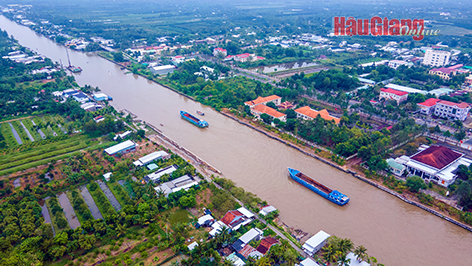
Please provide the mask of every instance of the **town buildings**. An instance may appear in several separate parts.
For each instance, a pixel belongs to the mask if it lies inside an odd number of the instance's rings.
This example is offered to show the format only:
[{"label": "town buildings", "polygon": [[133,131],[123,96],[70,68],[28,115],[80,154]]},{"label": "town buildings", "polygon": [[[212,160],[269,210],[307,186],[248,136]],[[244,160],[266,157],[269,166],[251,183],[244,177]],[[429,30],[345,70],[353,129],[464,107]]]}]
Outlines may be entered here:
[{"label": "town buildings", "polygon": [[218,48],[214,48],[213,52],[213,56],[215,56],[215,57],[221,54],[221,55],[226,57],[227,55],[227,51],[226,49]]},{"label": "town buildings", "polygon": [[170,155],[167,152],[163,151],[157,151],[142,157],[136,161],[132,163],[136,166],[143,166],[158,160],[170,159]]},{"label": "town buildings", "polygon": [[340,119],[330,115],[326,109],[319,111],[312,109],[308,106],[305,106],[295,109],[296,115],[297,113],[297,118],[301,118],[305,120],[312,120],[319,116],[325,120],[330,121],[334,121],[335,125],[340,123]]},{"label": "town buildings", "polygon": [[400,104],[402,102],[407,100],[408,94],[407,92],[397,90],[389,88],[382,88],[380,94],[379,98],[382,99],[389,100],[393,100],[397,102],[397,104]]},{"label": "town buildings", "polygon": [[252,108],[258,105],[263,104],[265,105],[270,102],[274,103],[276,106],[281,104],[281,97],[276,95],[272,95],[270,96],[264,97],[260,97],[260,96],[254,100],[246,102],[244,104]]},{"label": "town buildings", "polygon": [[200,181],[200,180],[197,176],[193,177],[188,175],[185,175],[164,183],[154,188],[158,194],[158,192],[160,192],[164,193],[164,194],[167,198],[169,194],[174,193],[181,190],[187,190],[194,186],[198,185]]},{"label": "town buildings", "polygon": [[457,69],[455,69],[440,67],[442,68],[435,68],[430,70],[429,73],[429,74],[434,75],[436,75],[445,80],[449,80],[453,77],[452,76],[456,75],[457,71]]},{"label": "town buildings", "polygon": [[157,171],[145,176],[144,179],[147,182],[153,181],[151,182],[156,183],[160,182],[160,178],[166,174],[171,175],[174,171],[178,169],[178,166],[176,165],[170,165]]},{"label": "town buildings", "polygon": [[426,50],[425,55],[423,60],[423,64],[426,65],[438,67],[448,65],[451,57],[451,52],[440,50],[433,49],[430,49]]},{"label": "town buildings", "polygon": [[388,62],[388,66],[391,68],[396,69],[401,66],[403,65],[407,65],[408,63],[408,62],[401,60],[392,60]]},{"label": "town buildings", "polygon": [[418,175],[426,181],[431,181],[445,187],[451,185],[456,179],[457,175],[456,171],[460,164],[468,167],[472,163],[472,159],[465,158],[463,154],[443,146],[439,146],[435,145],[431,146],[422,145],[417,153],[410,157],[402,156],[403,163],[407,168],[409,175]]},{"label": "town buildings", "polygon": [[442,100],[437,103],[434,111],[434,115],[439,117],[456,120],[457,119],[463,121],[467,118],[471,107],[470,106],[469,104],[464,102],[460,103],[456,103],[448,101]]},{"label": "town buildings", "polygon": [[280,112],[268,106],[261,104],[252,108],[251,111],[252,114],[257,117],[260,118],[262,114],[266,114],[272,118],[272,119],[276,119],[276,118],[284,122],[286,121],[286,114]]},{"label": "town buildings", "polygon": [[433,114],[437,103],[441,101],[441,100],[434,98],[429,98],[431,99],[427,99],[425,102],[419,103],[417,105],[420,109],[420,113],[427,115],[429,115]]}]

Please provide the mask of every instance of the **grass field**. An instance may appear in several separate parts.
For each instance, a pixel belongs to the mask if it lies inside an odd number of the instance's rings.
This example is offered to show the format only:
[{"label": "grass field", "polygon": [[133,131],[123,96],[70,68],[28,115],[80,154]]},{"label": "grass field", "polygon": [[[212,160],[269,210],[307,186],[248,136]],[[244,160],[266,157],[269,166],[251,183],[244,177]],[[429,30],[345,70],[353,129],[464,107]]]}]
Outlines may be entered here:
[{"label": "grass field", "polygon": [[8,146],[9,147],[14,147],[19,145],[14,137],[10,127],[9,123],[4,123],[0,125],[0,132],[3,136],[5,139]]},{"label": "grass field", "polygon": [[42,139],[39,133],[35,130],[33,125],[31,121],[31,119],[25,119],[20,121],[22,121],[22,122],[28,130],[35,140],[36,141],[40,140]]},{"label": "grass field", "polygon": [[12,154],[8,153],[0,156],[0,162],[3,162],[0,166],[0,176],[3,175],[23,170],[40,165],[45,164],[53,160],[58,160],[64,158],[63,156],[68,157],[73,153],[86,148],[99,144],[99,141],[91,142],[81,135],[77,135],[77,138],[74,136],[68,139],[52,143],[31,148],[31,149]]}]

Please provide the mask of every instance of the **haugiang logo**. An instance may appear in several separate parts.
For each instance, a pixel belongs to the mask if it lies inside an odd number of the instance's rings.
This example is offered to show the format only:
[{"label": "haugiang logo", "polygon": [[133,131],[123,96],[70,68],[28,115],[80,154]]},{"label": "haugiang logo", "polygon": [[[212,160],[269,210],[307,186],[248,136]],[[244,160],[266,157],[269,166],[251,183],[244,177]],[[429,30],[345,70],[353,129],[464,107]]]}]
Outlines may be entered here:
[{"label": "haugiang logo", "polygon": [[353,36],[357,35],[361,36],[365,35],[380,36],[411,36],[416,41],[424,40],[424,36],[431,35],[438,35],[440,30],[425,29],[424,23],[424,19],[393,19],[389,20],[387,17],[383,18],[376,16],[369,19],[356,19],[352,17],[334,17],[333,22],[334,36]]}]

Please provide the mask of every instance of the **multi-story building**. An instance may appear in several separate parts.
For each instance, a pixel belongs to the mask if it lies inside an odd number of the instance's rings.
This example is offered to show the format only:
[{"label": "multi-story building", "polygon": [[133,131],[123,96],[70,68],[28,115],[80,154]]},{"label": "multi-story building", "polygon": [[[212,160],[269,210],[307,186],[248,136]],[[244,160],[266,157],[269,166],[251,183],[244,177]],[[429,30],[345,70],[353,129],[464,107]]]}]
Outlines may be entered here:
[{"label": "multi-story building", "polygon": [[426,50],[423,62],[424,65],[434,66],[438,67],[448,65],[451,56],[451,52],[441,50],[429,49],[430,50]]},{"label": "multi-story building", "polygon": [[388,62],[388,66],[391,68],[396,69],[400,66],[403,65],[407,65],[408,63],[408,62],[401,60],[392,60]]},{"label": "multi-story building", "polygon": [[434,75],[436,75],[445,80],[450,80],[457,72],[457,70],[455,69],[440,67],[442,68],[435,68],[430,70],[429,73],[429,74]]},{"label": "multi-story building", "polygon": [[456,103],[448,101],[441,100],[441,101],[437,103],[433,114],[439,117],[456,120],[457,119],[464,121],[467,117],[470,110],[470,105],[464,102],[460,103]]},{"label": "multi-story building", "polygon": [[427,115],[430,115],[435,112],[434,111],[437,103],[441,101],[441,100],[435,98],[431,98],[425,101],[426,102],[418,103],[417,105],[420,109],[420,113]]},{"label": "multi-story building", "polygon": [[379,98],[382,99],[389,100],[393,100],[397,102],[397,104],[399,104],[404,101],[406,101],[408,96],[408,92],[401,91],[389,88],[382,88],[380,94]]},{"label": "multi-story building", "polygon": [[213,56],[215,56],[215,57],[219,55],[220,54],[221,54],[226,57],[227,55],[227,51],[226,49],[218,48],[214,48],[213,52]]}]

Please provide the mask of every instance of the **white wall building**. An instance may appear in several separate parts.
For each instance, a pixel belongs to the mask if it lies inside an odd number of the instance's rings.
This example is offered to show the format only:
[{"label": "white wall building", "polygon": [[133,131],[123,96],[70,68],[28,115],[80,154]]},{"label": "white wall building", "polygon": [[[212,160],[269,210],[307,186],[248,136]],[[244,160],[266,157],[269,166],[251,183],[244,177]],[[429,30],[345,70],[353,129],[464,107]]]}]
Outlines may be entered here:
[{"label": "white wall building", "polygon": [[470,105],[464,102],[460,103],[456,103],[443,100],[440,100],[436,105],[434,112],[435,115],[444,118],[456,120],[457,119],[464,121],[467,117],[470,110]]},{"label": "white wall building", "polygon": [[379,98],[382,99],[389,100],[393,100],[397,102],[397,104],[400,104],[402,102],[407,100],[408,94],[407,92],[399,91],[394,89],[388,88],[382,88],[380,94]]},{"label": "white wall building", "polygon": [[390,62],[389,60],[388,66],[391,68],[396,69],[400,66],[403,65],[407,65],[408,63],[408,62],[401,60],[391,60]]},{"label": "white wall building", "polygon": [[322,231],[320,231],[305,242],[302,247],[305,252],[309,255],[312,256],[320,250],[327,242],[330,235],[325,232],[321,230]]},{"label": "white wall building", "polygon": [[440,50],[428,49],[430,50],[426,50],[423,62],[424,65],[434,66],[438,67],[448,65],[450,60],[451,54],[451,52]]}]

